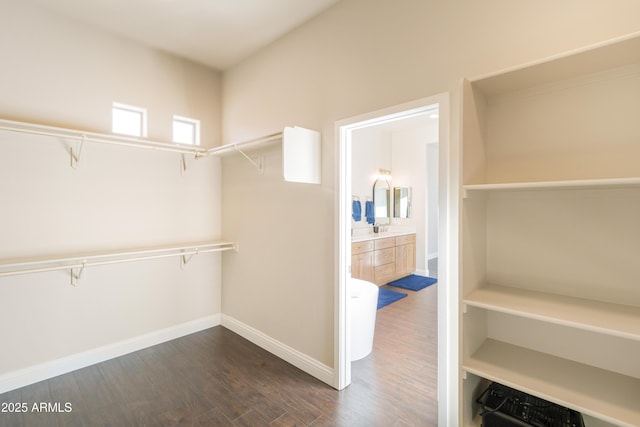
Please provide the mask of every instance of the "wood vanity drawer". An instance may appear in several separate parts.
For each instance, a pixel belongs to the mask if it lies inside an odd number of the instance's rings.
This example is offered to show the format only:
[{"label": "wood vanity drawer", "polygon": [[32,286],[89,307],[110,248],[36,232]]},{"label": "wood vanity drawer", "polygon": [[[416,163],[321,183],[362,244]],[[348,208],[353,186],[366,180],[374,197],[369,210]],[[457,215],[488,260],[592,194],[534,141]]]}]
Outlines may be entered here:
[{"label": "wood vanity drawer", "polygon": [[366,252],[373,251],[374,249],[374,241],[372,240],[369,240],[365,241],[352,243],[352,254],[358,254]]},{"label": "wood vanity drawer", "polygon": [[379,286],[410,274],[416,269],[416,235],[413,233],[381,238],[377,235],[370,235],[368,240],[364,240],[357,242],[352,242],[351,273],[352,277],[373,282]]},{"label": "wood vanity drawer", "polygon": [[379,266],[390,263],[394,263],[395,259],[395,248],[391,247],[392,248],[388,248],[374,251],[374,265]]},{"label": "wood vanity drawer", "polygon": [[395,244],[396,246],[401,245],[403,245],[411,243],[415,243],[416,239],[416,235],[414,234],[406,234],[408,235],[397,236],[395,239]]},{"label": "wood vanity drawer", "polygon": [[393,280],[395,276],[395,263],[391,263],[380,266],[375,267],[375,283],[379,285],[383,285]]},{"label": "wood vanity drawer", "polygon": [[389,238],[385,238],[379,239],[374,240],[375,244],[375,248],[376,250],[394,247],[395,245],[395,240],[394,236]]}]

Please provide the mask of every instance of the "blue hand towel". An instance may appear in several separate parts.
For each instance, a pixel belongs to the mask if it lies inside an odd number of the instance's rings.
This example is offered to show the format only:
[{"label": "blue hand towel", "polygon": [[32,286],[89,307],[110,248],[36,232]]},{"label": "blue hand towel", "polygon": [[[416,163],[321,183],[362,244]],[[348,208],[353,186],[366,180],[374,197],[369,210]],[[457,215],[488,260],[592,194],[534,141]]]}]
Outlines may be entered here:
[{"label": "blue hand towel", "polygon": [[373,201],[367,201],[365,205],[365,216],[366,214],[367,223],[372,224],[376,223],[375,222],[374,206]]},{"label": "blue hand towel", "polygon": [[362,209],[361,204],[359,200],[353,200],[352,203],[352,215],[353,219],[357,222],[361,221],[362,215]]}]

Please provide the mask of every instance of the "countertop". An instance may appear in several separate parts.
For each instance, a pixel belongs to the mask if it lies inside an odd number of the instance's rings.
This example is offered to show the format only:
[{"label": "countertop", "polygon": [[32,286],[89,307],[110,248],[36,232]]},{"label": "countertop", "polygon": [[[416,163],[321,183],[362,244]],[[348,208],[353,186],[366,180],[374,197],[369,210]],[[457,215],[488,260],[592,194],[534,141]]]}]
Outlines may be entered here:
[{"label": "countertop", "polygon": [[405,230],[397,231],[391,230],[393,231],[388,231],[376,233],[370,232],[370,233],[352,236],[351,241],[353,243],[371,240],[394,237],[398,236],[411,234],[415,234],[417,232],[414,230]]}]

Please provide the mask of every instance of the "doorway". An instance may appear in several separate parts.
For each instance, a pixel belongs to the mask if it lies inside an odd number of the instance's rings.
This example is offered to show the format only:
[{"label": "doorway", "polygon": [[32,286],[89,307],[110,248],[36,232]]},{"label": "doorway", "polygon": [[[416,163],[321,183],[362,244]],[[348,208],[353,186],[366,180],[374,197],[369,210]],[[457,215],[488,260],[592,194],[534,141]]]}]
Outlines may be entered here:
[{"label": "doorway", "polygon": [[[425,214],[423,247],[422,256],[425,261],[437,251],[440,267],[438,273],[440,283],[446,281],[448,266],[446,237],[448,233],[449,222],[446,217],[447,206],[447,197],[446,193],[448,186],[448,131],[449,127],[448,94],[442,94],[373,112],[336,122],[337,139],[339,143],[339,200],[337,224],[339,228],[337,274],[336,309],[335,382],[338,389],[344,388],[351,383],[351,362],[349,304],[347,286],[351,265],[351,239],[352,227],[351,216],[352,190],[352,145],[357,134],[368,128],[384,126],[392,127],[401,123],[438,114],[437,123],[437,142],[440,149],[435,151],[425,146],[425,156],[421,159],[424,170],[429,162],[438,166],[436,193],[440,193],[436,213],[440,218],[445,217],[436,225],[438,238],[430,243],[427,239],[428,227],[432,227]],[[443,390],[445,379],[439,374],[449,369],[452,362],[457,364],[457,359],[447,362],[446,351],[446,337],[440,332],[449,329],[440,327],[440,323],[446,323],[447,305],[450,295],[446,292],[438,292],[438,363],[439,367],[438,382],[438,391]],[[448,406],[446,401],[450,390],[445,393],[439,393],[439,413]],[[431,197],[433,203],[433,188],[427,189],[425,184],[423,203],[427,205],[427,198]],[[425,268],[427,275],[429,266],[427,261]],[[434,152],[438,153],[434,159]]]},{"label": "doorway", "polygon": [[[372,185],[383,181],[385,187],[392,186],[385,190],[389,197],[381,198],[388,203],[375,207],[375,222],[382,232],[414,232],[416,236],[415,244],[416,274],[423,276],[435,275],[438,249],[437,245],[438,225],[438,140],[439,108],[436,103],[411,113],[408,117],[400,116],[391,120],[385,120],[352,130],[350,140],[352,161],[350,170],[352,199],[363,205],[368,201],[373,201]],[[351,237],[356,238],[371,235],[372,224],[363,216],[351,222]],[[380,180],[380,170],[388,174]]]}]

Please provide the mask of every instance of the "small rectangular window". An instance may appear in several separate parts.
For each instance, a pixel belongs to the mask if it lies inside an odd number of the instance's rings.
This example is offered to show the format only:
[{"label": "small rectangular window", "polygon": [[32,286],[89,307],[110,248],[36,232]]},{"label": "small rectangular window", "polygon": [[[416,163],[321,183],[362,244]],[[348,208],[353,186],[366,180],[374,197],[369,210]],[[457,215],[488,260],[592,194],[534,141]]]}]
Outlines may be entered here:
[{"label": "small rectangular window", "polygon": [[200,122],[199,120],[173,115],[173,142],[192,145],[200,145]]},{"label": "small rectangular window", "polygon": [[147,113],[146,109],[114,102],[112,112],[112,132],[136,137],[147,137]]}]

